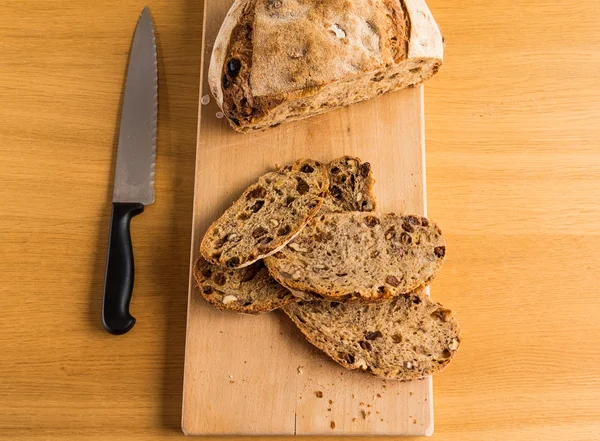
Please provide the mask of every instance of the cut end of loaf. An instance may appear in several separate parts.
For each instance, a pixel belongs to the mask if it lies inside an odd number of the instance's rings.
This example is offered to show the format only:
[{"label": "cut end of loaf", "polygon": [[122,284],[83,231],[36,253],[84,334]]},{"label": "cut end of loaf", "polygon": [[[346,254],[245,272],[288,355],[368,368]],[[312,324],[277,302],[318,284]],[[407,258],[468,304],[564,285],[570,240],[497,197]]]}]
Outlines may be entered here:
[{"label": "cut end of loaf", "polygon": [[343,81],[332,83],[325,86],[308,91],[304,91],[305,95],[295,98],[273,100],[277,105],[265,111],[263,117],[253,120],[236,119],[231,125],[237,132],[247,132],[267,129],[284,123],[296,121],[331,111],[343,107],[371,99],[384,94],[419,85],[436,74],[441,66],[443,60],[424,58],[419,58],[403,62],[391,69],[383,69]]},{"label": "cut end of loaf", "polygon": [[404,0],[400,4],[386,0],[375,2],[358,0],[350,6],[340,1],[332,1],[324,9],[318,0],[309,0],[301,4],[258,0],[237,0],[225,19],[214,47],[209,70],[209,83],[216,100],[233,129],[239,132],[262,130],[287,122],[295,121],[376,97],[382,94],[417,85],[430,78],[439,70],[443,59],[443,44],[441,34],[424,0]]}]

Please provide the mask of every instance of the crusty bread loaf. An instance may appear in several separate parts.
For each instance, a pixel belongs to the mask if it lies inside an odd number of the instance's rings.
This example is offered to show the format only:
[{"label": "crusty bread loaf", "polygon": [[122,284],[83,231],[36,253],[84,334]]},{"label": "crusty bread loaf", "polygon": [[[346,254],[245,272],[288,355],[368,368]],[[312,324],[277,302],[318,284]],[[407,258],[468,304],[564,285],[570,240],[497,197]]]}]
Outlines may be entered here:
[{"label": "crusty bread loaf", "polygon": [[205,259],[214,264],[225,266],[232,269],[246,266],[275,252],[293,238],[320,209],[329,186],[326,167],[317,161],[301,159],[293,165],[285,167],[275,172],[268,173],[259,178],[258,182],[249,187],[235,203],[216,221],[208,229],[202,241],[200,250]]},{"label": "crusty bread loaf", "polygon": [[451,311],[432,301],[423,292],[399,296],[394,299],[366,305],[358,303],[343,303],[324,301],[302,302],[287,305],[283,309],[312,344],[322,350],[337,362],[348,369],[360,369],[380,377],[405,381],[421,378],[441,371],[453,358],[460,344],[460,331],[459,326]]},{"label": "crusty bread loaf", "polygon": [[[193,273],[201,294],[206,300],[221,310],[229,310],[242,313],[255,314],[273,310],[292,302],[311,297],[296,290],[295,295],[275,281],[269,274],[262,261],[258,261],[246,267],[238,269],[229,269],[209,263],[201,256],[196,263]],[[327,166],[330,181],[333,183],[319,213],[357,210],[370,211],[375,207],[375,199],[372,193],[374,181],[369,162],[362,163],[359,158],[345,156],[330,162]]]},{"label": "crusty bread loaf", "polygon": [[198,284],[201,295],[209,302],[220,310],[227,310],[249,314],[271,311],[298,300],[292,293],[274,280],[269,274],[262,259],[246,267],[238,269],[229,269],[211,264],[201,257],[196,263],[193,274],[195,279]]},{"label": "crusty bread loaf", "polygon": [[243,132],[267,128],[283,122],[301,119],[406,87],[421,83],[435,74],[443,62],[443,40],[439,29],[424,0],[289,0],[236,0],[225,18],[215,42],[210,63],[208,78],[213,95],[234,129]]},{"label": "crusty bread loaf", "polygon": [[350,300],[373,301],[411,292],[430,283],[440,269],[445,253],[445,241],[439,228],[432,222],[421,216],[351,212],[319,215],[304,228],[301,233],[277,253],[265,261],[271,275],[283,285],[292,290],[302,291],[315,297],[336,300]]}]

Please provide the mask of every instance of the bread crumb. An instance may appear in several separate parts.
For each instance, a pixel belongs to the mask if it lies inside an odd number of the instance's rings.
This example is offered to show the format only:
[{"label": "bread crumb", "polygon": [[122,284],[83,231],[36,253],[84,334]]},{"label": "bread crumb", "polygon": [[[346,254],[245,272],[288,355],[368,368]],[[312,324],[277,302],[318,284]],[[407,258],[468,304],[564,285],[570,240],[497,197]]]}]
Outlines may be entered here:
[{"label": "bread crumb", "polygon": [[368,406],[369,408],[373,406],[371,404],[367,404],[367,408]]},{"label": "bread crumb", "polygon": [[328,402],[331,406],[333,404],[333,400],[330,399]]},{"label": "bread crumb", "polygon": [[355,418],[352,418],[352,422],[356,423],[358,421],[357,418],[353,417]]},{"label": "bread crumb", "polygon": [[236,382],[234,380],[230,380],[229,382],[230,384],[234,384]]},{"label": "bread crumb", "polygon": [[384,422],[384,420],[385,419],[381,418],[381,422]]},{"label": "bread crumb", "polygon": [[323,392],[321,391],[316,391],[315,394],[317,398],[323,398]]},{"label": "bread crumb", "polygon": [[363,410],[360,411],[360,412],[363,419],[366,419],[367,415],[365,411]]},{"label": "bread crumb", "polygon": [[377,411],[374,413],[378,414],[381,412]]},{"label": "bread crumb", "polygon": [[327,411],[331,412],[332,409],[330,408],[328,408]]},{"label": "bread crumb", "polygon": [[360,406],[364,406],[366,404],[364,402],[360,402],[359,404]]},{"label": "bread crumb", "polygon": [[336,425],[335,421],[332,420],[330,424],[331,429],[335,429]]},{"label": "bread crumb", "polygon": [[410,393],[409,391],[409,395],[412,396],[415,394],[411,391]]},{"label": "bread crumb", "polygon": [[352,399],[355,399],[355,394],[353,394],[351,395]]},{"label": "bread crumb", "polygon": [[303,374],[303,372],[304,366],[298,366],[297,369],[298,374]]},{"label": "bread crumb", "polygon": [[376,395],[379,399],[380,398],[382,397],[380,393],[376,393],[378,394]]}]

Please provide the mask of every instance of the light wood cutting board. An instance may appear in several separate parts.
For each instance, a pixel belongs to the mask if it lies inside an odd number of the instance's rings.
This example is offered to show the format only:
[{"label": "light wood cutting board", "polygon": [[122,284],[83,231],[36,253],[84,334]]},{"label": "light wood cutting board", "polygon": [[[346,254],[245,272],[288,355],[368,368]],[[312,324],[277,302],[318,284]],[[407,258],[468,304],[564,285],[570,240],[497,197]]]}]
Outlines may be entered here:
[{"label": "light wood cutting board", "polygon": [[[185,434],[204,435],[340,435],[344,434],[429,435],[433,432],[432,378],[406,383],[381,380],[364,373],[348,371],[331,361],[308,343],[282,312],[250,316],[218,311],[203,300],[190,277],[182,425]],[[275,168],[275,164],[288,164],[301,157],[308,157],[324,162],[346,154],[357,156],[371,163],[376,181],[375,189],[379,211],[426,214],[423,103],[423,88],[419,87],[395,93],[303,121],[280,126],[262,133],[241,135],[233,131],[225,119],[216,118],[218,109],[213,100],[200,107],[197,149],[191,263],[197,259],[200,241],[207,227],[252,183],[262,174]],[[206,0],[205,9],[201,97],[205,103],[209,94],[206,77],[213,43],[231,2],[222,0]]]}]

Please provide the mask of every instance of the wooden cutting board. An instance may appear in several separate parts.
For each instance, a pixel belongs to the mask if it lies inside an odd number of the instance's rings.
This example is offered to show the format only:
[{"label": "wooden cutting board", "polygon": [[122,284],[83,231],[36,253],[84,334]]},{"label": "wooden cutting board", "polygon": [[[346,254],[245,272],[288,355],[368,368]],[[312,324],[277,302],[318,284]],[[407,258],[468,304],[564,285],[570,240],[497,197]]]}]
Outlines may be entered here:
[{"label": "wooden cutting board", "polygon": [[[330,360],[308,343],[281,311],[257,316],[248,316],[218,311],[203,300],[190,277],[182,422],[183,432],[193,435],[432,435],[433,429],[432,378],[405,383],[377,379],[364,373],[348,371]],[[206,0],[205,8],[201,98],[197,149],[191,261],[192,266],[198,255],[199,243],[207,227],[252,183],[262,174],[274,169],[275,164],[288,164],[301,157],[308,157],[325,162],[345,154],[357,156],[371,163],[376,181],[375,189],[379,211],[426,214],[423,102],[423,88],[419,87],[395,93],[303,121],[280,126],[261,133],[241,135],[233,131],[225,119],[218,119],[216,115],[219,110],[212,99],[207,105],[209,90],[206,78],[213,42],[232,1]]]}]

